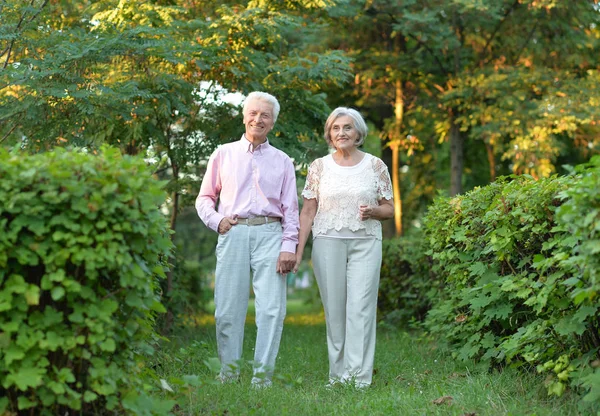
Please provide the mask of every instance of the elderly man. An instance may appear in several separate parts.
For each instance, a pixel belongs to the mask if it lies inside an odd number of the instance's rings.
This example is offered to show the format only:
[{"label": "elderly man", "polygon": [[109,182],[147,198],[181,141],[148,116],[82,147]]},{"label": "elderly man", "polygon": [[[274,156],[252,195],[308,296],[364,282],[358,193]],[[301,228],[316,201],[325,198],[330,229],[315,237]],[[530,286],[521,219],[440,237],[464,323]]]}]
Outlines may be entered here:
[{"label": "elderly man", "polygon": [[[243,110],[245,133],[239,141],[219,146],[211,156],[195,203],[198,214],[207,227],[219,233],[216,250],[215,315],[218,351],[222,367],[219,377],[222,382],[237,380],[239,373],[236,363],[241,357],[250,286],[250,271],[255,295],[257,334],[254,358],[256,363],[252,385],[259,387],[270,386],[281,337],[286,308],[286,274],[294,268],[299,224],[295,171],[292,161],[286,154],[270,145],[267,137],[278,117],[280,106],[275,96],[262,92],[251,92],[245,100]],[[217,199],[220,203],[215,211]]]}]

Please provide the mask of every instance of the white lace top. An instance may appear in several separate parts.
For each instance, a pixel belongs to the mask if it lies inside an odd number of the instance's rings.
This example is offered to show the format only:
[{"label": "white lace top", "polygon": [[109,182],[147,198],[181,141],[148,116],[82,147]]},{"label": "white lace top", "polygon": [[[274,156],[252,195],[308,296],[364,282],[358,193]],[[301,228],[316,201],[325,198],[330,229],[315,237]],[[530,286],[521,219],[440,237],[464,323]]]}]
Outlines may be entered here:
[{"label": "white lace top", "polygon": [[310,165],[306,182],[302,196],[308,199],[317,199],[318,206],[312,228],[313,238],[321,237],[342,238],[371,238],[382,239],[381,222],[375,219],[359,220],[359,205],[365,205],[376,206],[381,199],[391,200],[393,196],[391,180],[386,166],[382,160],[365,152],[363,159],[356,165],[348,167],[338,165],[330,155],[317,159]]}]

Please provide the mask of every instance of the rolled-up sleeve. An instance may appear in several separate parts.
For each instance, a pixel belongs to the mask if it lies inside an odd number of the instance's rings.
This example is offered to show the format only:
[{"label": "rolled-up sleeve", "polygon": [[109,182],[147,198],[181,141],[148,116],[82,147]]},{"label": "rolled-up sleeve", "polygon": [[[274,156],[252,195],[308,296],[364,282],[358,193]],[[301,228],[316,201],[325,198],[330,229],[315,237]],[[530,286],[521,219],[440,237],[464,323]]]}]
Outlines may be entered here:
[{"label": "rolled-up sleeve", "polygon": [[198,214],[200,218],[206,226],[214,231],[218,231],[218,226],[224,216],[216,211],[215,207],[221,190],[219,149],[216,149],[210,157],[204,177],[201,184],[200,191],[196,199],[195,206]]},{"label": "rolled-up sleeve", "polygon": [[282,221],[283,233],[281,252],[286,252],[295,253],[298,241],[299,221],[298,201],[296,183],[295,170],[292,162],[288,159],[286,162],[281,197],[281,207],[283,215]]}]

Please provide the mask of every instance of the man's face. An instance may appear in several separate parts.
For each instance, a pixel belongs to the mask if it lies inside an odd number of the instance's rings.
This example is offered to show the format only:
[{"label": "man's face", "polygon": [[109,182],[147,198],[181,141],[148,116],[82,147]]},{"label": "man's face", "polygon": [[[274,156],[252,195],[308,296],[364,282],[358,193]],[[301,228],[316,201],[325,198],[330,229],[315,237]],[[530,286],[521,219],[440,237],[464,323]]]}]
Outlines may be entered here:
[{"label": "man's face", "polygon": [[273,108],[271,104],[265,101],[257,99],[254,99],[248,103],[243,119],[243,122],[246,128],[246,138],[257,145],[265,141],[268,133],[270,132],[274,125],[273,114]]}]

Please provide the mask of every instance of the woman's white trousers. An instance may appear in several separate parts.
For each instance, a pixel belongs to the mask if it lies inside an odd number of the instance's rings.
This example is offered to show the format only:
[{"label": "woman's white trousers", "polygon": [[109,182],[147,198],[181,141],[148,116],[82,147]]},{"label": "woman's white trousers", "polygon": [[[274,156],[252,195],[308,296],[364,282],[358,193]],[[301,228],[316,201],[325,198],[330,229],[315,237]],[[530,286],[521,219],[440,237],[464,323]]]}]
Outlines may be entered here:
[{"label": "woman's white trousers", "polygon": [[370,385],[372,380],[376,335],[376,318],[378,289],[382,256],[382,244],[380,240],[372,239],[341,239],[317,237],[313,242],[312,261],[324,308],[326,318],[328,353],[330,366],[329,373],[330,381],[353,382],[359,387]]}]

